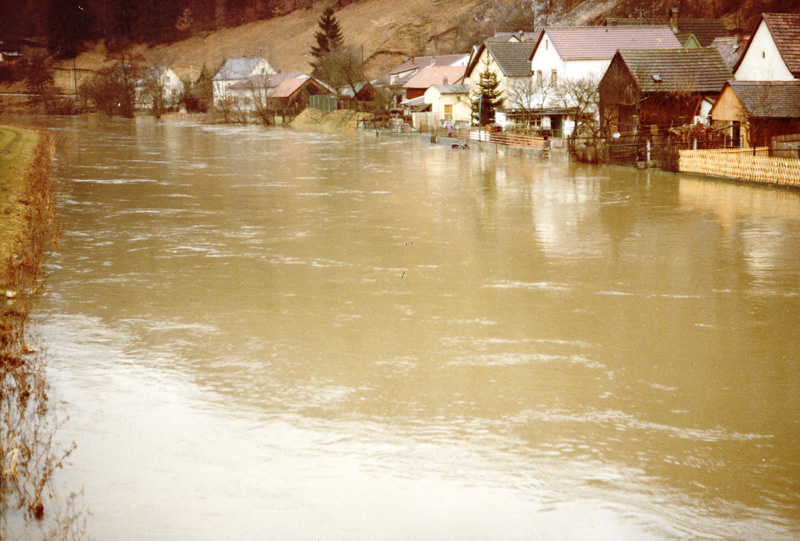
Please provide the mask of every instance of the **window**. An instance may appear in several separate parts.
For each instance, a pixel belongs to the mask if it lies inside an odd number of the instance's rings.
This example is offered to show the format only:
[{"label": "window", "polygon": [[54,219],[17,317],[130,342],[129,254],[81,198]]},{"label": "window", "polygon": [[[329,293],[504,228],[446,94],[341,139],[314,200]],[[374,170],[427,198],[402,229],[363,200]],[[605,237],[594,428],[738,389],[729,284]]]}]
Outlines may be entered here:
[{"label": "window", "polygon": [[444,115],[446,120],[452,120],[453,118],[453,105],[451,104],[448,104],[444,105]]},{"label": "window", "polygon": [[536,73],[536,83],[537,85],[541,85],[542,83],[542,72],[541,70],[537,70]]},{"label": "window", "polygon": [[549,50],[549,40],[547,39],[545,39],[545,50]]},{"label": "window", "polygon": [[556,85],[557,81],[557,69],[553,69],[551,73],[551,85]]}]

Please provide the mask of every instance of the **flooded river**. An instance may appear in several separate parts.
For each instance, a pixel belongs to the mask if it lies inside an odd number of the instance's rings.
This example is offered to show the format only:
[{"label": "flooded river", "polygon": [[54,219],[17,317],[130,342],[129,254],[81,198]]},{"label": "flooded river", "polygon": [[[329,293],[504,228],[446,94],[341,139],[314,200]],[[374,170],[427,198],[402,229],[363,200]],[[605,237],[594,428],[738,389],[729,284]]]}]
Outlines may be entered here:
[{"label": "flooded river", "polygon": [[800,193],[621,168],[594,166],[432,146],[410,139],[296,133],[287,130],[77,117],[53,122],[61,143],[55,173],[64,237],[47,261],[48,284],[35,309],[32,328],[49,351],[53,398],[69,418],[60,433],[79,445],[55,484],[83,493],[95,539],[790,539],[800,537]]}]

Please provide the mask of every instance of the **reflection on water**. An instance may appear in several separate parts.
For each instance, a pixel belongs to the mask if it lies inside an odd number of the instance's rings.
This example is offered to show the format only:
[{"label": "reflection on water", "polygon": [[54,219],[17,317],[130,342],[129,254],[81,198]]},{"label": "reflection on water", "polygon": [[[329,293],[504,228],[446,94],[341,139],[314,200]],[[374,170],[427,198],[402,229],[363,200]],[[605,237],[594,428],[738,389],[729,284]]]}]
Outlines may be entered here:
[{"label": "reflection on water", "polygon": [[65,235],[49,263],[51,273],[36,325],[52,353],[53,390],[72,417],[65,431],[80,444],[61,482],[85,489],[95,537],[176,538],[326,538],[330,539],[511,538],[565,539],[790,538],[800,535],[798,324],[800,320],[800,196],[794,192],[728,184],[612,167],[604,168],[426,146],[413,140],[304,134],[281,130],[96,119],[68,119],[53,126],[64,136],[56,171]]}]

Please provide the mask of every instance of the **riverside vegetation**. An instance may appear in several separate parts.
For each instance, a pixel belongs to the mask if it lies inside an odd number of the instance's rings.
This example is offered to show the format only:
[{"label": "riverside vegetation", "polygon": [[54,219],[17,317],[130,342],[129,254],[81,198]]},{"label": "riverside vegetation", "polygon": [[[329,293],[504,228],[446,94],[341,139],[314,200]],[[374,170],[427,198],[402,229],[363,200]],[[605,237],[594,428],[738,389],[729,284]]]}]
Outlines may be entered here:
[{"label": "riverside vegetation", "polygon": [[0,125],[0,442],[0,539],[19,535],[12,528],[39,529],[44,538],[73,538],[85,517],[79,518],[73,497],[63,506],[57,504],[50,485],[54,472],[63,465],[76,445],[62,445],[56,436],[60,423],[49,400],[45,351],[32,346],[26,328],[29,305],[42,283],[41,265],[47,246],[58,239],[54,218],[55,202],[49,176],[55,146],[52,138],[45,132]]}]

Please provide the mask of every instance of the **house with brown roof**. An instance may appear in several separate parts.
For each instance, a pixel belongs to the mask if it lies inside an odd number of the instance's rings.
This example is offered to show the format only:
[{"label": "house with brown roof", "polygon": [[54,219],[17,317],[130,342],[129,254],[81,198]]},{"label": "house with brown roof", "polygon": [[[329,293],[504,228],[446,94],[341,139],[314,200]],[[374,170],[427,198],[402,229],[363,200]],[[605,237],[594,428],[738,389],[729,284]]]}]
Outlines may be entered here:
[{"label": "house with brown roof", "polygon": [[534,42],[504,41],[495,41],[487,40],[473,50],[462,81],[470,89],[469,94],[477,95],[481,73],[488,69],[497,79],[504,101],[504,107],[509,105],[508,97],[511,91],[516,87],[530,81],[531,75],[529,58],[534,46]]},{"label": "house with brown roof", "polygon": [[679,48],[681,49],[621,50],[615,54],[598,87],[601,130],[606,133],[635,133],[646,127],[656,126],[659,131],[673,127],[702,122],[725,84],[733,76],[715,48]]},{"label": "house with brown roof", "polygon": [[227,89],[228,95],[234,99],[237,111],[244,113],[252,113],[260,109],[279,110],[305,106],[309,95],[330,94],[334,92],[312,77],[302,73],[273,73],[271,74],[256,74],[232,84]]},{"label": "house with brown roof", "polygon": [[737,36],[730,36],[728,37],[718,38],[714,39],[711,45],[717,49],[721,57],[728,67],[733,71],[740,58],[747,40]]},{"label": "house with brown roof", "polygon": [[745,81],[788,81],[800,79],[800,14],[792,13],[763,13],[737,64],[734,68],[734,75],[736,80]]},{"label": "house with brown roof", "polygon": [[715,126],[725,127],[734,146],[750,147],[770,145],[772,137],[800,133],[800,80],[793,81],[730,81],[726,83],[710,114]]},{"label": "house with brown roof", "polygon": [[681,49],[680,43],[668,26],[643,26],[631,27],[596,26],[592,27],[545,27],[535,45],[529,58],[534,88],[545,94],[541,102],[542,126],[564,137],[571,136],[576,121],[573,117],[574,103],[564,100],[553,90],[556,85],[568,81],[599,81],[619,49]]},{"label": "house with brown roof", "polygon": [[532,42],[504,41],[487,41],[475,48],[471,55],[464,74],[463,82],[472,88],[480,80],[480,73],[488,66],[490,70],[495,73],[500,84],[500,88],[507,92],[509,79],[530,77],[530,67],[528,59],[534,46]]}]

